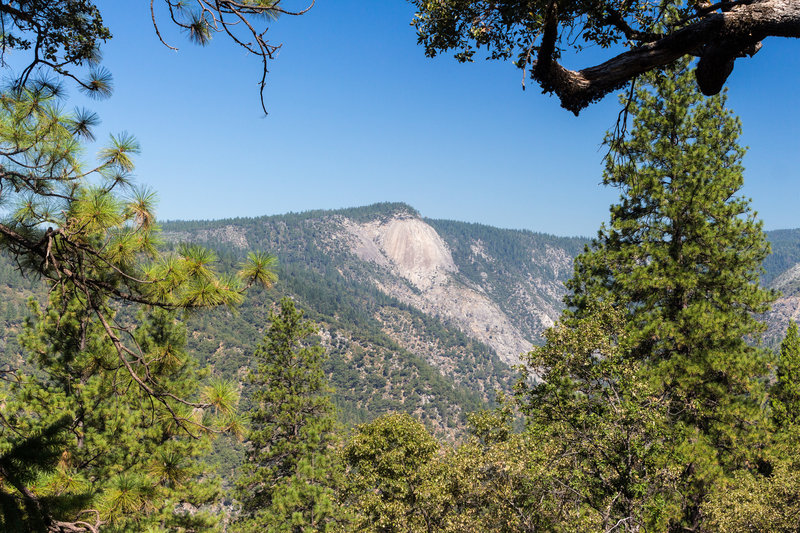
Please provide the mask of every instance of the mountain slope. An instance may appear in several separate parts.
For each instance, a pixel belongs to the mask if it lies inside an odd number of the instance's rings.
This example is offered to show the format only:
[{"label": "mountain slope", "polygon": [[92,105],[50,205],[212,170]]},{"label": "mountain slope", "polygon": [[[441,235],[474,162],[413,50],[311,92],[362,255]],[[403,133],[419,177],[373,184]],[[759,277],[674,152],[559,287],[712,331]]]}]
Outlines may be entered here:
[{"label": "mountain slope", "polygon": [[[491,403],[496,391],[508,391],[515,380],[514,364],[558,317],[563,307],[564,283],[572,273],[572,259],[583,250],[587,239],[560,237],[453,221],[426,219],[406,204],[379,204],[360,208],[213,221],[177,221],[164,223],[162,235],[169,248],[190,240],[216,249],[224,269],[233,270],[248,251],[260,249],[279,256],[279,282],[271,290],[255,290],[236,312],[224,308],[187,315],[190,349],[216,373],[240,380],[248,371],[251,355],[264,333],[269,308],[283,296],[291,296],[321,328],[320,339],[331,355],[326,369],[337,391],[335,399],[344,423],[362,422],[387,411],[415,412],[442,435],[453,438],[463,426],[465,413]],[[789,319],[800,319],[800,229],[769,232],[774,252],[765,263],[764,281],[784,294],[765,318],[769,324],[768,338],[774,342],[782,336]],[[16,339],[26,307],[24,299],[44,294],[37,282],[19,277],[9,259],[0,257],[1,340],[5,361],[21,359]]]},{"label": "mountain slope", "polygon": [[501,230],[479,225],[423,219],[413,208],[403,204],[379,204],[362,208],[210,222],[169,222],[164,225],[163,237],[174,245],[182,241],[200,242],[216,249],[231,267],[250,249],[266,250],[278,255],[280,281],[272,291],[252,296],[242,307],[239,318],[220,316],[204,326],[199,318],[192,318],[191,328],[206,341],[195,348],[227,374],[238,373],[246,366],[247,348],[232,337],[220,342],[221,332],[258,327],[268,305],[282,295],[292,295],[323,328],[323,339],[332,354],[329,369],[345,418],[356,422],[390,410],[416,411],[446,434],[462,424],[464,413],[490,402],[497,391],[508,391],[516,376],[511,367],[538,339],[539,333],[559,316],[564,281],[571,271],[571,258],[583,246],[583,239],[561,238],[520,231]]}]

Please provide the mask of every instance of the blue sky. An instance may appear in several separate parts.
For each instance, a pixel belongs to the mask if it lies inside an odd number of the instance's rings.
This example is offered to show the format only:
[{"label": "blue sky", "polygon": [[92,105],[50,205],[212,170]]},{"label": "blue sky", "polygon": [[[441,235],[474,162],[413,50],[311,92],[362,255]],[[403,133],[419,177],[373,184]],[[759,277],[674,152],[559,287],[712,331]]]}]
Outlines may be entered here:
[{"label": "blue sky", "polygon": [[[616,120],[618,109],[614,95],[575,117],[533,86],[522,92],[520,72],[509,64],[482,61],[465,66],[448,57],[426,58],[409,23],[414,8],[403,0],[321,0],[305,17],[283,17],[269,29],[270,41],[284,46],[270,66],[266,102],[270,115],[263,117],[258,100],[259,62],[218,35],[206,49],[194,46],[164,23],[165,37],[181,49],[176,53],[159,44],[151,26],[148,2],[98,1],[114,37],[104,48],[104,63],[114,74],[115,90],[111,99],[85,104],[97,111],[103,120],[98,135],[127,130],[138,138],[144,150],[138,160],[137,179],[158,191],[160,219],[211,219],[363,205],[381,201],[406,201],[428,217],[453,219],[567,235],[593,235],[608,215],[608,206],[618,195],[600,185],[603,134]],[[742,117],[744,128],[742,143],[749,146],[745,190],[769,229],[800,226],[799,113],[795,98],[800,62],[799,43],[772,38],[753,59],[739,61],[729,83],[731,107]],[[85,103],[73,89],[74,102]]]}]

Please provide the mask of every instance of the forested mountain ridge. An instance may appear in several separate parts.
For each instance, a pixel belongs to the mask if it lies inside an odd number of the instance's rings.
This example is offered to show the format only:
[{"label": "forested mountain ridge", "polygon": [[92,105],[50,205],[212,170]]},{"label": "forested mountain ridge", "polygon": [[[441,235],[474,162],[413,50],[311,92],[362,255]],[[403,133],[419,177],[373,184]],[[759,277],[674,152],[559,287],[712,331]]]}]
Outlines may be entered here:
[{"label": "forested mountain ridge", "polygon": [[[223,376],[241,379],[264,329],[269,308],[283,296],[290,295],[321,328],[320,339],[331,354],[326,369],[337,392],[335,399],[342,419],[347,423],[361,422],[388,411],[414,412],[443,435],[455,436],[466,412],[478,409],[493,399],[496,390],[508,390],[515,379],[517,356],[540,341],[539,334],[555,321],[563,308],[564,283],[572,274],[572,261],[589,239],[559,237],[526,231],[501,229],[479,224],[423,218],[414,208],[400,203],[386,203],[358,208],[212,221],[170,221],[163,224],[162,238],[168,248],[195,241],[215,249],[226,267],[233,270],[249,250],[265,250],[278,256],[280,281],[271,289],[254,291],[237,311],[221,309],[188,314],[189,350]],[[800,297],[800,229],[768,232],[774,251],[765,263],[764,281],[784,293],[767,316],[770,338],[781,338],[790,317],[797,319]],[[0,340],[6,357],[20,357],[16,336],[26,311],[25,298],[36,294],[37,281],[19,277],[11,262],[1,261],[4,327]]]},{"label": "forested mountain ridge", "polygon": [[[297,297],[323,327],[332,324],[339,356],[334,353],[335,372],[329,368],[341,399],[359,406],[355,419],[360,420],[386,410],[401,408],[413,411],[424,403],[430,413],[436,412],[427,397],[395,387],[406,379],[400,372],[396,354],[409,353],[431,370],[477,401],[491,399],[495,389],[505,389],[515,378],[508,366],[516,363],[518,355],[540,340],[540,333],[554,322],[563,308],[564,283],[572,274],[572,261],[589,239],[558,237],[526,231],[501,229],[479,224],[423,218],[413,207],[400,203],[386,203],[358,208],[207,222],[169,222],[164,225],[164,236],[168,241],[195,240],[237,258],[248,249],[266,249],[278,256],[281,272],[277,290]],[[765,262],[764,282],[786,293],[766,317],[770,326],[767,337],[770,342],[781,338],[791,316],[797,315],[798,300],[783,281],[800,259],[800,230],[781,230],[767,234],[773,242],[773,253]],[[368,357],[357,379],[350,356],[375,345],[361,337],[370,330],[389,343],[383,349],[392,354],[394,376],[384,368],[386,355]],[[440,426],[441,414],[430,414]],[[380,400],[370,390],[377,385]],[[436,399],[441,407],[451,400]],[[453,424],[453,415],[443,416]]]},{"label": "forested mountain ridge", "polygon": [[235,256],[247,249],[264,249],[276,254],[281,265],[306,268],[321,275],[360,283],[365,281],[385,294],[456,326],[469,335],[491,346],[504,361],[513,363],[558,316],[562,307],[563,283],[571,274],[573,257],[582,250],[586,239],[558,237],[519,230],[504,230],[483,225],[441,220],[424,219],[412,208],[404,204],[385,203],[360,208],[331,211],[319,211],[251,219],[233,219],[210,222],[169,222],[164,225],[164,238],[169,241],[194,240]]},{"label": "forested mountain ridge", "polygon": [[581,250],[586,239],[557,237],[525,231],[501,230],[483,225],[422,218],[411,206],[398,203],[385,203],[359,208],[241,219],[196,222],[178,221],[164,223],[162,237],[167,243],[196,242],[216,250],[232,266],[250,249],[266,250],[278,256],[279,280],[274,289],[248,298],[237,317],[224,310],[190,319],[190,345],[229,375],[246,365],[247,346],[239,342],[240,335],[226,335],[221,331],[252,331],[246,336],[254,342],[268,305],[283,295],[291,295],[322,328],[322,340],[332,354],[327,370],[337,391],[336,400],[346,422],[361,421],[394,409],[417,413],[433,427],[450,434],[463,424],[463,414],[493,400],[496,391],[508,391],[516,376],[512,367],[538,338],[540,332],[555,321],[562,307],[563,283],[571,273],[571,258]]}]

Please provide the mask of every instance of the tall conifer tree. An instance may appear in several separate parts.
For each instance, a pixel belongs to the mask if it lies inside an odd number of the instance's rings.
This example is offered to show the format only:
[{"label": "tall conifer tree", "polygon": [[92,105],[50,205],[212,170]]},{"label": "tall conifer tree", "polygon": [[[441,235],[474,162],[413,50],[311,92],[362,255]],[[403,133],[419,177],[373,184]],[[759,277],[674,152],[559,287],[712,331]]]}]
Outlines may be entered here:
[{"label": "tall conifer tree", "polygon": [[788,328],[785,337],[780,346],[780,357],[777,372],[777,382],[773,388],[771,396],[774,420],[780,429],[786,429],[797,424],[800,419],[800,337],[797,324],[793,321]]},{"label": "tall conifer tree", "polygon": [[252,428],[248,437],[249,447],[243,473],[237,483],[239,497],[242,507],[242,518],[235,527],[236,532],[304,532],[329,531],[339,518],[334,497],[336,466],[333,447],[335,416],[326,377],[321,366],[326,355],[323,348],[312,340],[317,331],[316,326],[303,318],[303,314],[288,297],[280,302],[280,310],[269,314],[270,327],[254,355],[258,365],[249,378],[254,387],[251,401],[256,405],[250,414]]},{"label": "tall conifer tree", "polygon": [[[166,403],[151,401],[118,361],[116,350],[104,330],[70,284],[53,288],[48,307],[44,311],[34,305],[34,319],[29,322],[21,339],[35,371],[17,376],[18,380],[7,388],[4,408],[7,415],[0,438],[1,463],[25,441],[36,461],[20,465],[10,461],[3,477],[19,482],[0,488],[1,498],[7,501],[0,524],[24,523],[28,529],[39,521],[54,531],[78,531],[87,523],[106,531],[176,530],[181,528],[213,530],[218,520],[199,508],[217,501],[220,494],[214,475],[200,458],[207,453],[210,442],[204,427],[212,422],[202,418],[204,409],[185,404],[179,397],[200,401],[198,366],[185,351],[186,332],[173,313],[158,309],[138,315],[139,328],[129,333],[148,361],[136,363],[137,370],[147,363],[151,379],[176,396]],[[232,404],[221,407],[229,412]]]},{"label": "tall conifer tree", "polygon": [[[737,195],[743,181],[743,149],[737,142],[741,129],[739,121],[725,107],[725,95],[705,98],[696,91],[687,62],[642,80],[627,110],[629,134],[609,136],[610,148],[603,182],[620,189],[620,202],[612,206],[610,225],[602,227],[592,246],[576,259],[574,278],[567,284],[572,293],[565,299],[570,308],[561,322],[567,327],[581,327],[608,304],[623,311],[623,333],[606,332],[617,344],[609,354],[592,349],[583,352],[582,360],[560,373],[563,383],[552,380],[534,388],[533,406],[563,398],[560,385],[592,395],[607,388],[602,379],[621,380],[623,376],[578,375],[592,365],[629,360],[622,368],[635,371],[629,378],[641,382],[644,395],[663,404],[665,434],[649,436],[665,446],[662,468],[674,475],[677,495],[669,522],[670,529],[698,531],[702,525],[701,503],[717,479],[752,463],[750,444],[757,440],[762,419],[763,377],[767,372],[765,353],[750,343],[763,328],[754,315],[765,311],[774,295],[758,286],[761,263],[770,249],[748,200]],[[560,335],[551,335],[544,350],[535,352],[531,365],[546,364],[551,355],[566,348],[553,344]],[[637,424],[646,420],[635,416],[629,420]],[[535,392],[554,389],[548,395]]]}]

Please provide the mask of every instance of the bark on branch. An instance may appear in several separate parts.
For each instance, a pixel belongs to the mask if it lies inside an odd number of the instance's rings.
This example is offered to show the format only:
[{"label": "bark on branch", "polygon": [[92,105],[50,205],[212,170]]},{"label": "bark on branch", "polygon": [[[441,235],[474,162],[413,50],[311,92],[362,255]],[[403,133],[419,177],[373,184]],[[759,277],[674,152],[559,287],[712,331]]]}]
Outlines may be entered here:
[{"label": "bark on branch", "polygon": [[576,71],[566,69],[551,57],[534,61],[531,70],[533,78],[548,92],[554,92],[559,98],[563,107],[576,114],[593,102],[620,88],[636,76],[666,65],[687,54],[698,55],[697,82],[702,92],[707,95],[719,93],[732,69],[735,58],[754,54],[760,47],[760,42],[768,36],[787,37],[800,37],[800,3],[795,0],[757,0],[751,3],[737,5],[727,11],[710,13],[654,42],[645,44],[623,53],[601,64]]}]

